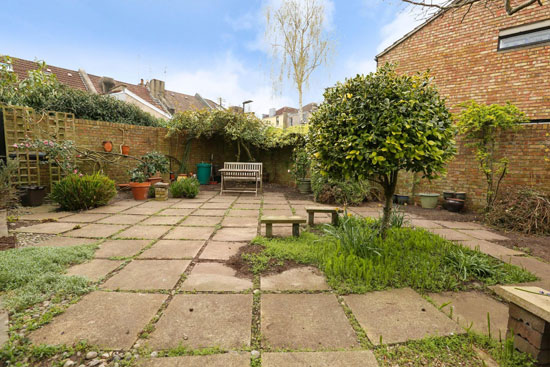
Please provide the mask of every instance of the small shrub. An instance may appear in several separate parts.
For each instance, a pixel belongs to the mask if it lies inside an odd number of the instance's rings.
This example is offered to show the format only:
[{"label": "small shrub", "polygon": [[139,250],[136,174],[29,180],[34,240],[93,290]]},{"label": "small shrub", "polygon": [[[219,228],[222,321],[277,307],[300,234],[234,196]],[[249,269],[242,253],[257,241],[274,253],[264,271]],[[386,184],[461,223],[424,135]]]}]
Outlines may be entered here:
[{"label": "small shrub", "polygon": [[95,174],[82,176],[74,174],[66,177],[54,185],[50,197],[61,206],[62,209],[71,211],[88,209],[100,206],[105,205],[116,195],[116,189],[115,182],[104,175],[95,172]]},{"label": "small shrub", "polygon": [[368,257],[374,255],[380,256],[380,253],[376,247],[372,246],[374,242],[375,237],[379,235],[377,228],[376,221],[366,220],[352,216],[345,216],[340,218],[338,226],[326,225],[324,228],[324,232],[329,236],[337,240],[342,248],[345,252],[354,254],[360,257]]},{"label": "small shrub", "polygon": [[370,199],[376,195],[376,189],[367,181],[339,181],[331,179],[318,173],[312,173],[311,182],[312,190],[314,194],[315,200],[322,203],[343,205],[350,206],[355,206],[360,204],[367,199]]},{"label": "small shrub", "polygon": [[16,188],[11,184],[11,178],[17,174],[17,170],[18,166],[17,161],[9,159],[8,158],[7,163],[0,159],[0,209],[12,207],[16,204],[18,200]]},{"label": "small shrub", "polygon": [[192,177],[191,178],[187,178],[177,181],[173,182],[170,186],[170,192],[173,198],[178,198],[183,198],[181,197],[190,198],[194,198],[199,192],[200,183],[196,178]]},{"label": "small shrub", "polygon": [[488,278],[494,276],[497,272],[499,268],[499,264],[493,262],[486,256],[479,252],[464,251],[460,248],[455,248],[446,255],[445,258],[446,263],[455,269],[459,275],[460,280],[465,281],[476,278]]},{"label": "small shrub", "polygon": [[550,196],[530,188],[523,187],[518,189],[510,189],[503,193],[494,203],[491,209],[486,216],[487,222],[495,226],[510,230],[528,234],[535,234],[546,235],[550,234]]}]

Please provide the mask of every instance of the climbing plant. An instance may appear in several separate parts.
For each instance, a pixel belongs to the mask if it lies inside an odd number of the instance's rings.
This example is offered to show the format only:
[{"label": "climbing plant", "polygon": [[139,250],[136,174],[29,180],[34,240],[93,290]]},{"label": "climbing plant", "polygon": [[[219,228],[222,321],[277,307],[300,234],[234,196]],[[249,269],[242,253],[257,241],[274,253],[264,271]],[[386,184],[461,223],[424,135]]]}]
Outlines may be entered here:
[{"label": "climbing plant", "polygon": [[458,124],[459,132],[463,134],[466,140],[466,145],[474,148],[476,159],[487,183],[486,202],[485,209],[488,213],[493,205],[498,193],[500,185],[508,170],[509,160],[498,151],[498,140],[501,135],[508,131],[515,131],[520,128],[519,124],[528,122],[526,115],[515,106],[509,103],[502,105],[494,104],[490,105],[480,104],[474,101],[470,101],[461,105],[463,109],[458,117]]}]

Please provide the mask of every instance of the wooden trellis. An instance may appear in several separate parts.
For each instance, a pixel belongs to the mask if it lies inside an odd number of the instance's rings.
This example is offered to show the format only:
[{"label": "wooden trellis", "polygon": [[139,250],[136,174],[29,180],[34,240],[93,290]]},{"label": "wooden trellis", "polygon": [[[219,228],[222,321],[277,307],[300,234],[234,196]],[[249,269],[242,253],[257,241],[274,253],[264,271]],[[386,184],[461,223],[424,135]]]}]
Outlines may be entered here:
[{"label": "wooden trellis", "polygon": [[[75,132],[75,119],[73,114],[56,112],[36,113],[32,108],[15,106],[1,106],[5,136],[6,156],[12,159],[17,158],[19,165],[17,175],[11,179],[15,185],[35,185],[46,184],[41,180],[40,169],[40,158],[44,156],[44,152],[25,149],[17,149],[14,145],[23,143],[27,139],[52,139],[58,141],[69,140],[74,140]],[[49,184],[57,182],[63,177],[59,166],[49,164]]]}]

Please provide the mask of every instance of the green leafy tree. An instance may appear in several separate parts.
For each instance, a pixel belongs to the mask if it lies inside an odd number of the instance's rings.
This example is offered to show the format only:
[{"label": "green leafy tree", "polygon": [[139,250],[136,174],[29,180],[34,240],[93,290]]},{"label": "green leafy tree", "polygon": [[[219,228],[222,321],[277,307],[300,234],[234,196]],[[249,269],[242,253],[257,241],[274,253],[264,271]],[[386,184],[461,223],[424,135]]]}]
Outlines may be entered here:
[{"label": "green leafy tree", "polygon": [[498,140],[501,134],[507,132],[516,130],[520,128],[519,124],[529,122],[525,114],[515,106],[509,103],[505,105],[494,104],[490,105],[481,104],[471,101],[462,105],[464,108],[458,118],[458,125],[459,131],[467,140],[466,145],[474,148],[476,159],[482,172],[486,179],[487,184],[486,201],[486,211],[490,210],[497,196],[500,185],[508,170],[509,160],[498,153]]},{"label": "green leafy tree", "polygon": [[444,170],[446,164],[455,154],[454,131],[450,114],[443,100],[431,83],[428,73],[413,75],[398,75],[392,65],[386,64],[374,73],[354,77],[327,89],[324,94],[324,101],[311,118],[309,128],[308,149],[315,159],[314,166],[322,174],[338,180],[350,180],[367,178],[381,185],[385,196],[385,204],[380,233],[385,236],[391,213],[392,200],[398,180],[399,171],[419,172],[428,179],[434,178]]}]

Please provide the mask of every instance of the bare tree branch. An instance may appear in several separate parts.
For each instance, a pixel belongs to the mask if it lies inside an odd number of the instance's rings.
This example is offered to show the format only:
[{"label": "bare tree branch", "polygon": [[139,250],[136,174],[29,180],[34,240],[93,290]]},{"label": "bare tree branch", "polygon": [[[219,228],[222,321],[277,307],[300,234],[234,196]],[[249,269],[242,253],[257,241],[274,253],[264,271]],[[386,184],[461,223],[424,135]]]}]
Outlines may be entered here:
[{"label": "bare tree branch", "polygon": [[[465,6],[469,6],[467,13],[468,13],[472,6],[476,3],[483,1],[485,1],[486,5],[490,2],[494,2],[498,0],[459,0],[451,1],[444,3],[439,3],[432,0],[400,0],[406,3],[418,6],[429,8],[433,8],[437,9],[441,11],[445,11],[453,9],[457,9],[461,8]],[[537,5],[542,6],[542,0],[528,0],[516,6],[512,6],[512,0],[504,0],[504,6],[505,10],[508,15],[512,15],[534,4],[539,4]]]}]

